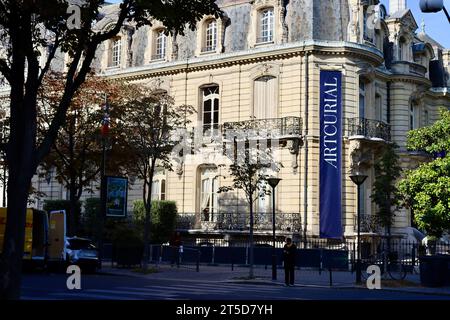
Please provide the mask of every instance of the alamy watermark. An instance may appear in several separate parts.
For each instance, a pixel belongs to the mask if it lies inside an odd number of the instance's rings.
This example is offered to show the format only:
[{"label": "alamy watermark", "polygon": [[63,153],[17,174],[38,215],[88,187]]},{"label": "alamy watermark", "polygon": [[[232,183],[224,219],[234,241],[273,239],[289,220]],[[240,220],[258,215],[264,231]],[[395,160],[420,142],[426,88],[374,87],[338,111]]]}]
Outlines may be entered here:
[{"label": "alamy watermark", "polygon": [[373,289],[380,290],[381,288],[381,270],[379,266],[375,265],[370,265],[367,269],[367,274],[369,275],[366,282],[366,285],[369,290],[375,290]]},{"label": "alamy watermark", "polygon": [[66,282],[67,289],[70,290],[81,290],[81,270],[79,266],[75,265],[69,265],[65,273],[70,274]]},{"label": "alamy watermark", "polygon": [[81,7],[77,5],[73,4],[69,4],[66,13],[70,15],[69,16],[66,23],[68,29],[71,30],[77,29],[81,29]]}]

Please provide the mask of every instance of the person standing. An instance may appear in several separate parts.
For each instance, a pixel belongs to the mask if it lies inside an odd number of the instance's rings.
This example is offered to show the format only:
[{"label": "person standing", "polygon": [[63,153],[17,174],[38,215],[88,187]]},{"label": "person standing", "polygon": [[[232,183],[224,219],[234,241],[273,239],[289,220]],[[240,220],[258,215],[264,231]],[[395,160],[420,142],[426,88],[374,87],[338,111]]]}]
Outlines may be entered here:
[{"label": "person standing", "polygon": [[287,238],[286,240],[286,244],[284,245],[283,254],[284,265],[285,273],[285,285],[288,286],[294,286],[295,276],[295,271],[296,249],[296,245],[292,243],[292,239],[291,238]]}]

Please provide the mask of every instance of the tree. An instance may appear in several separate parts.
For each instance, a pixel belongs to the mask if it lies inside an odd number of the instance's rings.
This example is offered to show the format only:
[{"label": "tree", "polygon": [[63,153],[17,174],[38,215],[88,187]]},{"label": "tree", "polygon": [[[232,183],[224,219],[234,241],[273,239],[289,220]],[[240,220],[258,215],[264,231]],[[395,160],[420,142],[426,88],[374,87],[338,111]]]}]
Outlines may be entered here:
[{"label": "tree", "polygon": [[130,168],[136,172],[138,177],[143,180],[143,190],[142,199],[145,207],[144,238],[143,268],[147,270],[148,264],[149,244],[151,228],[151,207],[152,184],[154,175],[157,165],[172,171],[171,155],[173,150],[179,143],[178,139],[173,139],[176,130],[185,127],[188,122],[187,118],[196,111],[189,105],[175,106],[173,98],[165,92],[158,89],[147,89],[142,89],[140,95],[136,94],[125,106],[126,110],[123,118],[127,133],[128,139],[128,147],[134,160],[130,164]]},{"label": "tree", "polygon": [[430,162],[422,164],[416,169],[407,172],[405,178],[400,181],[399,186],[403,205],[412,209],[414,213],[414,218],[419,228],[425,230],[427,234],[433,237],[440,238],[445,230],[450,230],[450,117],[450,111],[446,110],[442,110],[440,114],[442,118],[430,126],[410,131],[408,134],[407,146],[409,150],[420,150],[435,156],[435,159]]},{"label": "tree", "polygon": [[372,200],[377,206],[376,214],[377,220],[381,226],[385,227],[388,235],[388,252],[390,249],[390,244],[391,228],[393,221],[395,211],[398,209],[399,203],[399,192],[397,188],[397,180],[401,175],[402,169],[399,164],[399,157],[395,150],[399,147],[394,144],[390,144],[384,149],[380,159],[374,164],[375,174],[375,180],[373,185]]},{"label": "tree", "polygon": [[[152,216],[151,220],[152,224],[151,233],[151,242],[157,244],[161,244],[169,241],[171,236],[175,230],[176,226],[177,212],[176,202],[172,201],[152,201],[152,211],[151,209]],[[134,202],[133,209],[133,224],[137,226],[144,226],[146,213],[144,204],[141,199]]]},{"label": "tree", "polygon": [[238,189],[243,191],[248,204],[250,221],[249,232],[249,242],[250,246],[249,255],[249,278],[254,278],[254,202],[260,197],[264,197],[271,194],[266,182],[269,176],[263,172],[273,166],[281,166],[281,164],[274,164],[271,149],[265,149],[258,146],[251,145],[247,139],[244,146],[234,143],[234,149],[235,149],[233,162],[229,167],[229,172],[233,179],[231,186],[224,186],[219,188],[219,193],[227,192]]},{"label": "tree", "polygon": [[[90,187],[91,183],[98,180],[100,172],[102,155],[102,146],[100,128],[104,113],[99,106],[106,104],[105,99],[110,106],[110,117],[113,124],[108,134],[109,148],[108,169],[116,174],[120,174],[124,163],[129,161],[129,155],[124,148],[124,134],[120,131],[122,127],[113,123],[117,120],[123,112],[122,105],[134,88],[130,85],[92,75],[88,75],[86,80],[74,96],[70,105],[67,116],[66,123],[59,132],[49,154],[44,158],[41,166],[43,175],[56,168],[56,180],[65,186],[69,193],[70,206],[68,212],[68,231],[69,235],[77,234],[79,224],[77,205],[85,189]],[[44,135],[57,111],[58,104],[63,88],[64,75],[59,73],[51,73],[44,81],[44,85],[39,92],[40,104],[38,110],[38,139]]]},{"label": "tree", "polygon": [[[0,58],[0,71],[10,86],[10,134],[6,149],[8,168],[8,216],[0,265],[0,298],[15,299],[20,298],[20,287],[27,201],[31,180],[38,166],[49,152],[57,137],[59,129],[65,124],[67,112],[74,95],[85,80],[100,44],[116,36],[126,22],[138,27],[151,24],[151,19],[160,20],[171,34],[182,34],[187,24],[193,30],[197,22],[206,14],[222,15],[214,0],[180,0],[164,1],[142,0],[123,0],[119,7],[116,19],[108,30],[96,30],[95,23],[100,19],[99,11],[105,0],[88,0],[81,2],[79,25],[75,26],[69,22],[73,21],[72,10],[68,10],[68,2],[57,0],[5,0],[0,2],[0,38],[4,54]],[[69,53],[69,58],[63,91],[55,114],[41,141],[37,142],[37,121],[38,91],[43,85],[43,80],[51,69],[52,63],[58,52]],[[42,57],[40,49],[48,51],[44,64],[39,64]]]}]

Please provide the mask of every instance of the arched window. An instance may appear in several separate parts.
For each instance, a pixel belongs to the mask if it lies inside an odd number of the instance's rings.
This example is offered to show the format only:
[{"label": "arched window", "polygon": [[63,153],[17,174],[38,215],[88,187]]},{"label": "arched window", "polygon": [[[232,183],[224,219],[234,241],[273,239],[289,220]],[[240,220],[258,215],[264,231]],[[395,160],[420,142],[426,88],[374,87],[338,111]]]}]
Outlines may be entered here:
[{"label": "arched window", "polygon": [[253,117],[257,119],[268,119],[277,117],[277,90],[276,86],[277,82],[277,78],[270,76],[262,76],[264,77],[257,78],[254,82],[253,114]]},{"label": "arched window", "polygon": [[220,100],[219,91],[219,86],[213,85],[214,86],[209,86],[202,88],[202,108],[203,132],[205,133],[214,134],[215,131],[219,129],[219,98]]},{"label": "arched window", "polygon": [[274,37],[274,9],[272,8],[266,8],[262,10],[261,9],[259,16],[259,36],[256,43],[272,42]]},{"label": "arched window", "polygon": [[152,60],[158,60],[163,59],[166,57],[167,45],[167,37],[164,29],[158,29],[155,33],[154,50],[154,54]]},{"label": "arched window", "polygon": [[217,46],[217,38],[218,40],[217,33],[217,21],[214,19],[210,19],[212,20],[208,20],[205,24],[205,34],[204,47],[202,48],[202,52],[211,52],[216,50]]},{"label": "arched window", "polygon": [[122,51],[121,38],[119,37],[115,37],[117,38],[111,39],[110,46],[110,51],[109,62],[108,66],[111,67],[118,67],[120,66],[121,58],[121,49]]},{"label": "arched window", "polygon": [[155,175],[152,184],[152,190],[151,199],[157,201],[162,200],[160,201],[166,200],[166,183],[165,172],[163,169],[159,168],[160,169],[156,169]]}]

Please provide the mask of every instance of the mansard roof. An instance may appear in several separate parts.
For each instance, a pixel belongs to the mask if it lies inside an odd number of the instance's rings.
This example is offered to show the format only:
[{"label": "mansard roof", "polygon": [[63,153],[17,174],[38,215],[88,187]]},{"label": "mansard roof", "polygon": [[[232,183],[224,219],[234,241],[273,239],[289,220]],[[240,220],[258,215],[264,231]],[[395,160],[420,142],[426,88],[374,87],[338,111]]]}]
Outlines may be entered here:
[{"label": "mansard roof", "polygon": [[428,33],[422,32],[421,32],[417,34],[417,38],[421,40],[423,42],[431,44],[433,47],[437,47],[440,49],[445,49],[445,47],[438,42],[427,34]]},{"label": "mansard roof", "polygon": [[418,26],[418,25],[410,9],[405,9],[393,13],[387,18],[387,22],[398,20],[407,25],[409,25],[410,29],[413,31],[417,30]]}]

